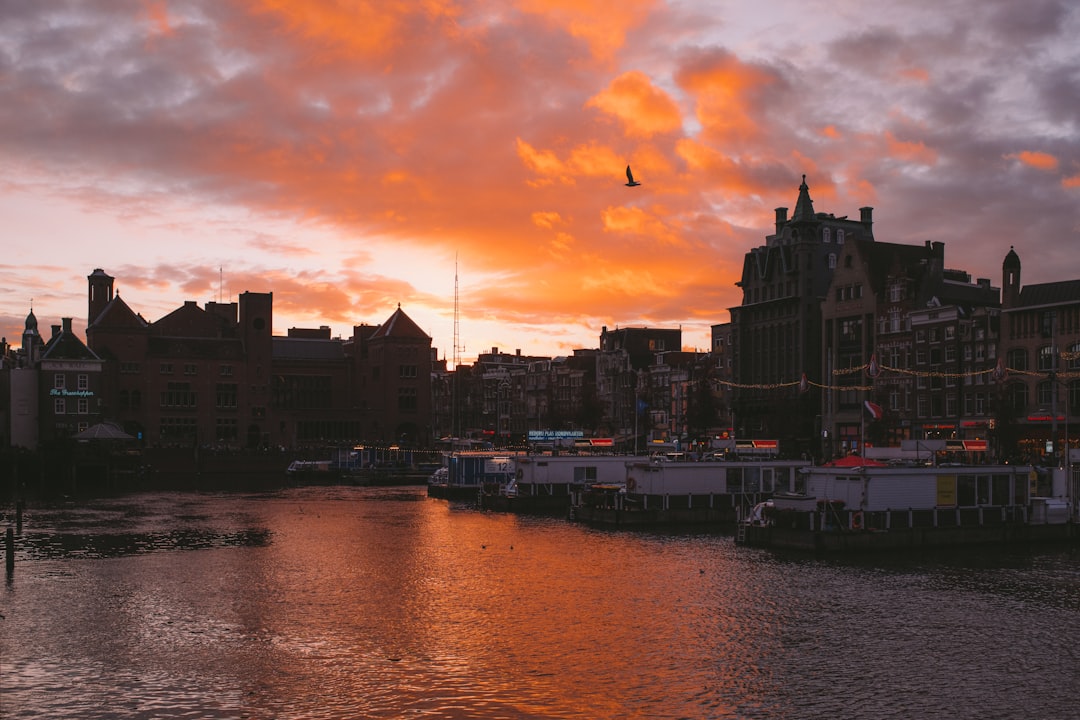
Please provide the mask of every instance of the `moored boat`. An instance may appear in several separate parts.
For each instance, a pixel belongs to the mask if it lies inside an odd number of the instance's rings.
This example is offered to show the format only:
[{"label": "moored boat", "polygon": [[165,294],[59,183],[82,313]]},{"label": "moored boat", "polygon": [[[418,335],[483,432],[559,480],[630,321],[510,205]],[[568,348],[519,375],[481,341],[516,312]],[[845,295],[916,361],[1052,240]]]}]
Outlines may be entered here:
[{"label": "moored boat", "polygon": [[873,461],[849,462],[807,468],[800,473],[799,494],[773,496],[770,503],[742,516],[735,540],[749,546],[822,550],[877,550],[895,548],[996,543],[1076,538],[1077,533],[1066,491],[1068,483],[1065,469],[1042,470],[1029,466],[1000,465],[896,466]]}]

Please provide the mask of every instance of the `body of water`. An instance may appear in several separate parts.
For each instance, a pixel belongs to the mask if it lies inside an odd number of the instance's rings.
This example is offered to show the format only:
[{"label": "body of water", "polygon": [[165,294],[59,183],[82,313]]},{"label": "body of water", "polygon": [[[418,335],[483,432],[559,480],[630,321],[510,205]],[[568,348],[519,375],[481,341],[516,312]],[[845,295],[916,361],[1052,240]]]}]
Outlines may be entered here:
[{"label": "body of water", "polygon": [[1077,718],[1080,714],[1080,557],[1076,549],[985,550],[840,560],[735,547],[730,535],[602,531],[556,519],[486,513],[426,496],[425,488],[317,487],[261,494],[144,494],[26,511],[13,572],[0,592],[0,715],[4,718],[841,718]]}]

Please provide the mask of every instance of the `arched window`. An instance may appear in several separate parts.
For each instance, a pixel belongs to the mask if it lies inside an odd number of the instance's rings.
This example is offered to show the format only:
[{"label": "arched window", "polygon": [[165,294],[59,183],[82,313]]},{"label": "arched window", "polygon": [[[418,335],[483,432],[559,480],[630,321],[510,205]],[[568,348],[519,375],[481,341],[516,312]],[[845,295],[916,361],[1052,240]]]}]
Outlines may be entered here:
[{"label": "arched window", "polygon": [[1020,371],[1027,371],[1027,361],[1026,350],[1022,348],[1016,348],[1008,351],[1007,356],[1007,366],[1012,369]]},{"label": "arched window", "polygon": [[828,266],[831,270],[836,268],[836,255],[831,252],[828,256]]},{"label": "arched window", "polygon": [[836,243],[842,245],[845,241],[845,232],[841,229],[837,229],[836,234]]},{"label": "arched window", "polygon": [[822,231],[822,239],[824,243],[831,243],[831,233],[830,228],[825,227]]}]

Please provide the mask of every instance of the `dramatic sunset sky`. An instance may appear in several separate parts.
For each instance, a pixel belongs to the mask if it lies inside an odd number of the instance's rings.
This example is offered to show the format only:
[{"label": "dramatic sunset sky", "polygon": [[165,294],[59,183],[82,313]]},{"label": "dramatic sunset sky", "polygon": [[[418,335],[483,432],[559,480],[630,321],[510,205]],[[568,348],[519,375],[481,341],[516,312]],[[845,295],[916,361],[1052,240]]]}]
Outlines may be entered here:
[{"label": "dramatic sunset sky", "polygon": [[[728,321],[744,253],[771,232],[776,206],[794,207],[803,173],[818,211],[858,217],[859,206],[873,205],[877,240],[902,243],[945,242],[946,264],[1000,284],[1002,260],[1012,244],[1022,258],[1024,283],[1080,278],[1080,4],[1070,0],[670,0],[0,0],[0,333],[17,345],[30,302],[44,332],[70,315],[80,333],[86,322],[86,276],[97,266],[114,276],[123,300],[148,320],[157,320],[186,301],[233,300],[242,291],[274,292],[276,332],[323,325],[346,337],[354,324],[383,322],[399,304],[453,359],[455,267],[458,275],[461,361],[491,349],[554,356],[597,345],[601,326],[682,326],[685,348],[708,348],[709,325]],[[627,163],[642,185],[624,187]]]}]

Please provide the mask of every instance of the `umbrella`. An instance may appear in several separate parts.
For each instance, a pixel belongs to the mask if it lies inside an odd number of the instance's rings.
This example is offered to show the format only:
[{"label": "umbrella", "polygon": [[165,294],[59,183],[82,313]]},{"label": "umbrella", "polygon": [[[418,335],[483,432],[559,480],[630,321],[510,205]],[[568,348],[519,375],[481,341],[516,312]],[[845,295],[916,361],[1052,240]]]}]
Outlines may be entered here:
[{"label": "umbrella", "polygon": [[89,427],[85,430],[75,435],[74,439],[78,441],[95,440],[131,440],[136,438],[128,434],[114,424],[106,422],[102,422]]},{"label": "umbrella", "polygon": [[886,464],[872,459],[868,459],[857,455],[849,455],[824,464],[828,467],[886,467]]}]

